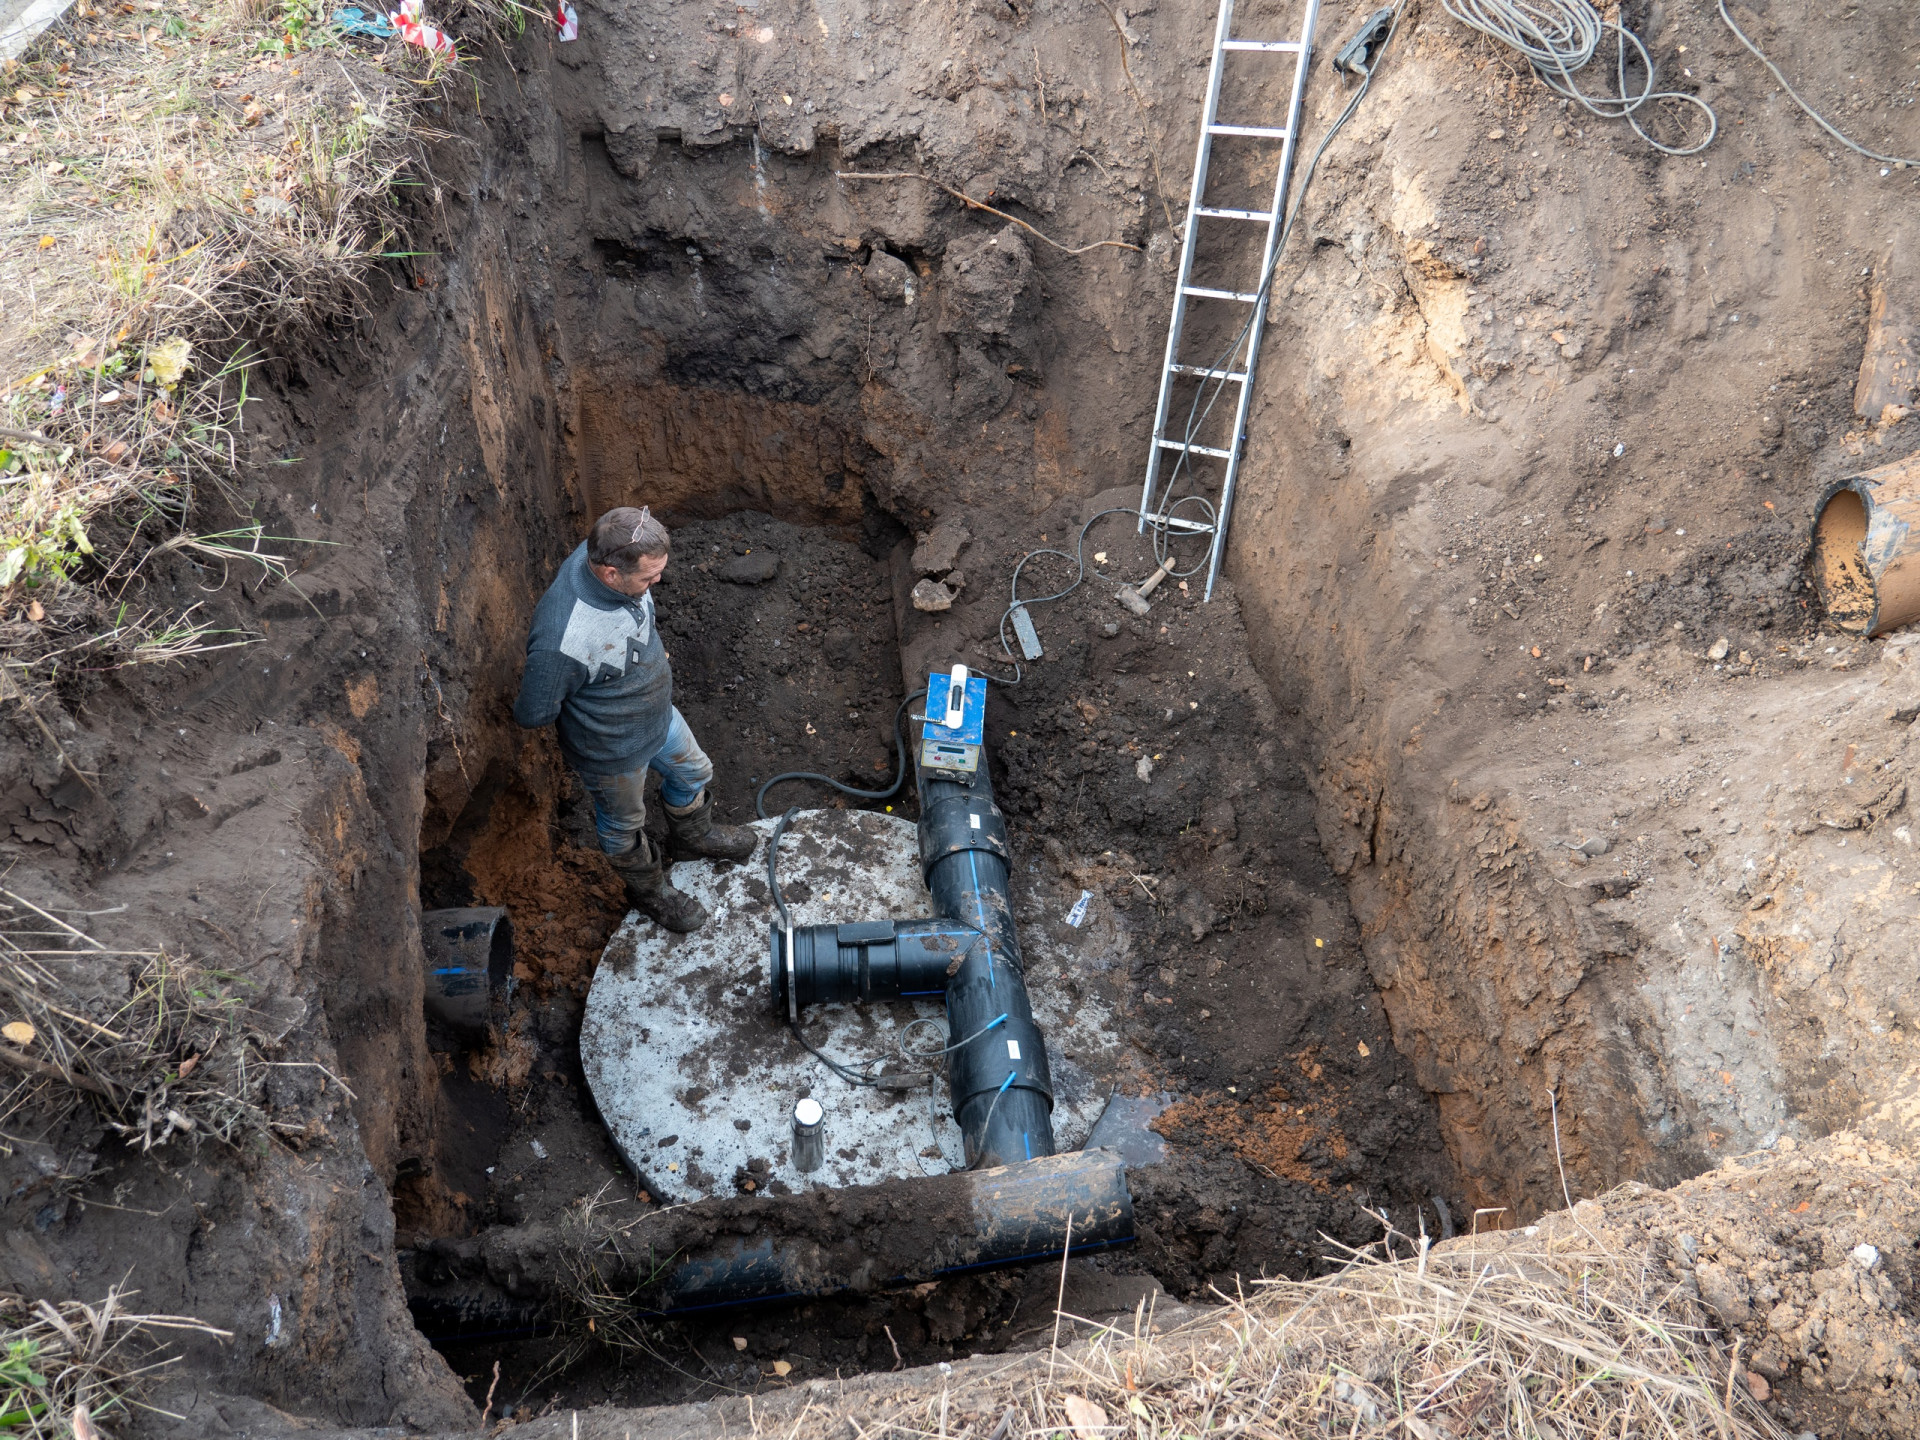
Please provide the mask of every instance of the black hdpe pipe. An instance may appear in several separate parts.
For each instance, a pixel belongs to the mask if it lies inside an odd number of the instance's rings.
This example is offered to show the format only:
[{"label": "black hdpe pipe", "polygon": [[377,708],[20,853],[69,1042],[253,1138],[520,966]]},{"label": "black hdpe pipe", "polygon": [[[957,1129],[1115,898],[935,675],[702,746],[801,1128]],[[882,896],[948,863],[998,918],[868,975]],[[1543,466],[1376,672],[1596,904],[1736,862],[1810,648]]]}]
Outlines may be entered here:
[{"label": "black hdpe pipe", "polygon": [[[1059,1257],[1068,1244],[1075,1255],[1129,1242],[1135,1232],[1124,1163],[1114,1151],[1100,1150],[1062,1155],[1007,1167],[835,1190],[829,1216],[802,1213],[786,1226],[759,1201],[712,1200],[657,1212],[602,1242],[586,1256],[601,1284],[628,1295],[640,1313],[673,1315],[731,1305],[879,1290],[990,1267]],[[574,1241],[544,1225],[500,1230],[468,1240],[432,1242],[402,1271],[415,1324],[432,1341],[536,1333],[558,1322],[573,1283],[563,1253]]]},{"label": "black hdpe pipe", "polygon": [[1032,1015],[1010,898],[1010,850],[1004,818],[994,799],[984,754],[971,784],[950,780],[921,766],[919,774],[921,813],[918,830],[923,875],[938,914],[972,928],[978,939],[964,950],[945,987],[949,1035],[979,1037],[949,1055],[949,1087],[953,1114],[965,1137],[970,1165],[991,1166],[1052,1155],[1056,1147],[1051,1122],[1053,1097],[1044,1038]]},{"label": "black hdpe pipe", "polygon": [[[938,919],[905,922],[887,921],[807,926],[793,928],[795,1001],[797,1009],[820,1003],[942,997],[947,989],[949,973],[963,949],[978,939],[971,930]],[[783,960],[784,930],[776,924],[771,937],[771,962],[776,1001],[784,1008],[787,999]]]},{"label": "black hdpe pipe", "polygon": [[917,765],[921,811],[918,834],[922,870],[938,919],[792,927],[775,922],[770,933],[770,980],[775,1007],[791,1017],[806,1004],[945,994],[949,1035],[959,1041],[948,1053],[949,1098],[970,1167],[990,1167],[1050,1156],[1056,1148],[1051,1123],[1053,1097],[1043,1035],[1033,1018],[1010,900],[1010,849],[1003,815],[995,802],[984,756],[975,776],[961,782]]},{"label": "black hdpe pipe", "polygon": [[424,1002],[426,1014],[464,1039],[485,1038],[490,1020],[498,1020],[498,1003],[512,991],[513,937],[507,910],[497,907],[471,907],[423,912],[420,921],[426,980]]}]

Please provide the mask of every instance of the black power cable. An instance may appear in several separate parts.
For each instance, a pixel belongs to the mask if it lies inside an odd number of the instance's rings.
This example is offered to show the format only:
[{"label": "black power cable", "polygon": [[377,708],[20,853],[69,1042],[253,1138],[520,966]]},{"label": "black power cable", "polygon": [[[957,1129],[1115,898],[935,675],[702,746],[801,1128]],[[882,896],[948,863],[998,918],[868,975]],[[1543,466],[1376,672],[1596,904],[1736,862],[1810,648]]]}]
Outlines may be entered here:
[{"label": "black power cable", "polygon": [[[1029,551],[1016,563],[1010,583],[1010,603],[1002,612],[998,627],[999,638],[1003,652],[1014,667],[1014,677],[1010,680],[981,671],[984,679],[1005,686],[1021,684],[1024,672],[1007,641],[1006,624],[1016,609],[1026,606],[1053,602],[1066,597],[1084,583],[1087,574],[1084,550],[1086,536],[1092,525],[1100,519],[1113,514],[1138,514],[1132,506],[1106,508],[1090,517],[1079,529],[1074,554],[1050,547]],[[1022,571],[1028,562],[1041,556],[1054,556],[1075,561],[1077,567],[1076,578],[1063,588],[1048,595],[1023,598],[1018,593],[1018,582]],[[1118,586],[1124,583],[1095,570],[1096,577]]]}]

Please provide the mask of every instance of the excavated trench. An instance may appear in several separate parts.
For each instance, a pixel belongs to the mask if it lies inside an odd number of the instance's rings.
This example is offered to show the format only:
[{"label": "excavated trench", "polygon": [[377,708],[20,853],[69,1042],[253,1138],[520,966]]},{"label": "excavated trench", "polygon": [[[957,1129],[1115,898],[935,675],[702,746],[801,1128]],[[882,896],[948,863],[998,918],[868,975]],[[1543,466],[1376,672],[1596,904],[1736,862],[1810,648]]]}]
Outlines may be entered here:
[{"label": "excavated trench", "polygon": [[[587,988],[625,905],[552,738],[512,723],[528,616],[559,563],[605,506],[646,502],[674,528],[674,561],[657,594],[680,705],[716,762],[721,818],[747,819],[758,779],[796,767],[868,783],[890,771],[889,726],[906,678],[943,663],[1004,666],[997,632],[1016,565],[1033,550],[1084,550],[1115,579],[1147,575],[1146,542],[1107,507],[1137,502],[1178,251],[1171,237],[1213,12],[1190,0],[1079,15],[1004,6],[675,6],[650,0],[593,11],[576,43],[484,47],[471,62],[478,108],[442,100],[404,256],[377,271],[356,319],[263,365],[245,429],[248,520],[318,540],[294,585],[225,588],[207,614],[271,643],[176,687],[128,679],[66,743],[107,778],[112,804],[45,816],[93,869],[60,901],[101,916],[106,943],[169,944],[249,974],[284,1046],[288,1144],[233,1166],[211,1148],[145,1168],[76,1133],[99,1206],[46,1207],[19,1246],[20,1290],[103,1294],[137,1254],[146,1304],[216,1320],[238,1343],[184,1341],[193,1383],[333,1420],[451,1429],[507,1407],[669,1400],[1032,1344],[1050,1329],[1059,1273],[1011,1269],[869,1294],[656,1323],[542,1293],[539,1323],[460,1337],[435,1329],[432,1293],[518,1283],[488,1268],[494,1242],[654,1205],[659,1182],[617,1155],[586,1088],[578,1043]],[[1143,1090],[1168,1090],[1167,1160],[1131,1171],[1137,1243],[1068,1267],[1066,1310],[1091,1318],[1319,1265],[1328,1246],[1466,1221],[1506,1225],[1632,1179],[1671,1183],[1742,1151],[1847,1125],[1902,1087],[1913,998],[1903,830],[1873,830],[1902,806],[1912,673],[1820,631],[1799,576],[1813,498],[1905,433],[1847,429],[1870,226],[1772,153],[1778,116],[1675,168],[1570,115],[1432,14],[1422,18],[1316,179],[1263,365],[1230,561],[1215,600],[1170,583],[1138,619],[1099,581],[1031,608],[1047,656],[989,702],[992,779],[1009,821],[1018,922],[1078,959],[1032,976],[1034,986],[1103,986]],[[484,1045],[443,1033],[425,1016],[418,914],[468,904],[506,907],[517,945],[511,1006]],[[1744,52],[1689,11],[1660,32],[1706,74],[1731,93]],[[1021,571],[1023,595],[1065,589],[1074,562],[1042,554]],[[1315,79],[1301,133],[1320,134],[1351,92]],[[1830,228],[1779,232],[1783,195]],[[930,614],[905,598],[925,578],[955,598]],[[115,934],[115,904],[156,931]],[[966,208],[928,173],[1005,213]],[[1095,923],[1064,923],[1084,891]]]},{"label": "excavated trench", "polygon": [[[394,483],[436,538],[423,567],[423,660],[440,677],[421,765],[420,906],[504,905],[516,927],[518,985],[507,1025],[478,1053],[422,1032],[418,1126],[370,1129],[369,1151],[392,1179],[400,1269],[425,1328],[478,1402],[498,1371],[514,1399],[662,1401],[765,1379],[892,1365],[1032,1343],[1056,1279],[1012,1271],[737,1315],[582,1330],[579,1304],[552,1296],[536,1335],[456,1336],[436,1330],[435,1294],[504,1281],[491,1238],[564,1223],[587,1205],[645,1211],[661,1183],[622,1165],[586,1090],[577,1040],[588,982],[624,910],[581,793],[546,737],[520,733],[507,715],[530,605],[593,516],[613,504],[649,504],[675,529],[675,560],[656,594],[682,708],[715,761],[722,816],[747,819],[758,779],[800,767],[868,785],[891,770],[888,732],[905,676],[948,662],[1005,667],[998,629],[1015,565],[1032,550],[1084,548],[1109,574],[1139,580],[1152,566],[1143,538],[1106,508],[1136,504],[1173,270],[1147,143],[1096,156],[1086,138],[1119,122],[1122,96],[1057,82],[1042,125],[1040,95],[978,87],[943,120],[908,123],[845,85],[870,62],[807,54],[762,87],[752,130],[714,113],[702,79],[657,91],[634,53],[584,49],[551,63],[518,57],[477,159],[447,156],[435,259],[417,261],[368,331],[407,394],[446,397],[470,444],[458,457],[428,428]],[[1454,463],[1482,453],[1473,399],[1509,360],[1458,374],[1443,320],[1471,291],[1485,239],[1381,240],[1384,224],[1435,231],[1437,199],[1362,170],[1327,179],[1335,207],[1303,264],[1301,326],[1272,362],[1276,395],[1258,408],[1237,551],[1211,604],[1194,576],[1136,619],[1097,581],[1032,610],[1048,655],[990,702],[995,789],[1009,815],[1021,925],[1053,927],[1084,890],[1112,926],[1095,962],[1119,976],[1119,1026],[1145,1088],[1171,1091],[1168,1161],[1132,1173],[1139,1243],[1072,1269],[1081,1314],[1127,1309],[1160,1287],[1185,1300],[1257,1275],[1311,1271],[1327,1247],[1375,1241],[1382,1208],[1411,1233],[1484,1209],[1508,1223],[1559,1201],[1556,1155],[1586,1187],[1693,1173],[1729,1131],[1757,1141],[1765,1128],[1698,1113],[1618,959],[1636,952],[1633,924],[1608,908],[1642,882],[1549,874],[1490,796],[1447,789],[1480,732],[1458,706],[1495,668],[1451,660],[1432,603],[1379,543],[1400,524],[1421,536]],[[1412,344],[1411,378],[1337,406],[1321,381],[1339,377],[1356,294],[1382,308],[1368,346]],[[1121,241],[1075,255],[911,179],[925,151],[980,145],[978,193],[1043,231]],[[1452,555],[1536,540],[1492,492],[1451,534]],[[1042,555],[1023,571],[1023,595],[1049,595],[1075,578],[1071,561]],[[1566,512],[1598,527],[1614,497],[1579,471]],[[1586,653],[1595,680],[1639,652],[1619,625]],[[627,42],[701,50],[635,11]],[[974,15],[968,44],[1004,47],[1019,24]],[[956,596],[937,614],[906,603],[922,577]],[[1433,428],[1415,443],[1392,412],[1411,402]],[[1791,536],[1751,542],[1765,563],[1788,563]],[[711,33],[761,43],[742,10]],[[802,123],[797,95],[840,118]],[[449,337],[423,371],[422,333]],[[1761,586],[1752,623],[1774,624]]]},{"label": "excavated trench", "polygon": [[[1056,929],[1084,880],[1117,924],[1137,1073],[1184,1096],[1166,1126],[1175,1158],[1132,1176],[1142,1240],[1133,1252],[1075,1266],[1089,1309],[1125,1309],[1162,1283],[1184,1297],[1239,1276],[1312,1271],[1329,1235],[1357,1245],[1379,1235],[1361,1206],[1386,1207],[1408,1232],[1443,1227],[1432,1197],[1461,1202],[1427,1102],[1394,1054],[1333,880],[1304,836],[1308,799],[1280,765],[1237,758],[1275,748],[1276,722],[1229,609],[1168,608],[1193,643],[1166,655],[1103,594],[1048,613],[1047,629],[1065,653],[994,703],[998,792],[1013,819],[1023,924]],[[503,1040],[487,1053],[436,1052],[441,1112],[431,1162],[401,1182],[397,1215],[403,1266],[417,1303],[482,1272],[487,1228],[558,1223],[587,1196],[639,1213],[678,1150],[662,1150],[653,1178],[627,1172],[593,1109],[577,1048],[583,998],[599,948],[623,914],[616,887],[592,854],[591,818],[577,785],[563,780],[547,793],[483,784],[445,835],[422,840],[422,908],[504,903],[517,918],[523,983]],[[745,819],[757,780],[796,765],[871,785],[894,768],[888,735],[901,691],[893,538],[879,526],[865,549],[844,532],[743,512],[675,526],[676,558],[657,600],[676,665],[678,702],[716,760],[721,807]],[[565,1382],[577,1398],[639,1401],[695,1394],[709,1379],[738,1385],[776,1358],[826,1370],[938,1358],[1031,1342],[1056,1272],[947,1280],[912,1292],[657,1326],[641,1358],[592,1347]],[[460,1374],[525,1381],[579,1349],[579,1321],[556,1303],[565,1334],[442,1344]],[[1129,736],[1176,753],[1164,789],[1141,796]],[[1175,663],[1231,676],[1225,684],[1172,684]],[[723,576],[763,573],[738,561],[774,557],[774,578],[745,586]],[[1115,551],[1137,540],[1119,518],[1095,531]],[[1170,731],[1167,699],[1207,716]],[[1070,974],[1029,973],[1033,986],[1077,983]],[[910,794],[893,809],[912,819]]]},{"label": "excavated trench", "polygon": [[[507,417],[495,485],[539,548],[507,590],[449,604],[440,646],[451,679],[478,662],[509,688],[517,670],[514,627],[585,520],[611,504],[650,504],[674,529],[674,562],[655,593],[682,709],[714,760],[722,815],[748,819],[759,779],[800,767],[871,786],[894,769],[890,733],[905,666],[1007,664],[994,637],[1012,564],[1030,550],[1067,545],[1095,512],[1124,503],[1135,460],[1077,442],[1112,393],[1142,385],[1154,319],[1137,316],[1142,346],[1073,388],[1085,320],[1050,294],[1087,279],[1006,227],[945,206],[914,221],[915,243],[890,241],[898,217],[854,214],[824,158],[773,157],[755,144],[660,148],[640,181],[619,174],[601,134],[569,136],[538,245],[556,291],[537,331],[472,254],[421,285],[482,313],[495,356],[468,347],[469,384]],[[1232,591],[1203,606],[1197,576],[1136,619],[1098,582],[1033,611],[1049,653],[1018,686],[994,690],[990,720],[995,784],[1012,826],[1021,924],[1055,929],[1083,888],[1112,928],[1089,964],[1113,970],[1137,1090],[1170,1089],[1169,1160],[1132,1174],[1139,1243],[1072,1269],[1070,1298],[1087,1314],[1128,1310],[1163,1287],[1184,1299],[1263,1274],[1310,1273],[1326,1244],[1375,1241],[1383,1207],[1408,1232],[1439,1232],[1466,1203],[1426,1096],[1394,1049],[1340,886],[1321,855],[1301,766],[1309,736],[1256,669]],[[888,1293],[588,1332],[574,1297],[553,1295],[539,1318],[436,1334],[436,1298],[486,1278],[488,1236],[564,1222],[590,1200],[603,1214],[644,1212],[659,1184],[621,1163],[584,1083],[578,1040],[586,988],[625,903],[594,845],[590,807],[543,737],[520,734],[505,714],[511,688],[484,696],[466,680],[466,711],[427,752],[418,870],[421,909],[504,905],[515,929],[517,984],[504,1025],[478,1049],[430,1025],[421,1071],[436,1078],[431,1124],[394,1163],[396,1243],[415,1313],[478,1402],[498,1371],[505,1403],[669,1400],[750,1383],[778,1359],[807,1376],[1027,1345],[1047,1326],[1059,1273],[991,1272]],[[1127,516],[1106,516],[1085,537],[1119,575],[1145,576],[1153,561]],[[923,572],[959,593],[952,610],[922,614],[905,597]],[[544,408],[488,371],[530,379],[543,367],[559,417],[541,436]],[[1074,568],[1055,556],[1028,566],[1028,593],[1060,589]],[[541,494],[518,489],[527,472],[565,478]],[[848,803],[796,786],[779,803]],[[537,335],[544,366],[515,353],[516,337]],[[405,325],[407,296],[381,325]],[[892,809],[912,819],[911,786]]]}]

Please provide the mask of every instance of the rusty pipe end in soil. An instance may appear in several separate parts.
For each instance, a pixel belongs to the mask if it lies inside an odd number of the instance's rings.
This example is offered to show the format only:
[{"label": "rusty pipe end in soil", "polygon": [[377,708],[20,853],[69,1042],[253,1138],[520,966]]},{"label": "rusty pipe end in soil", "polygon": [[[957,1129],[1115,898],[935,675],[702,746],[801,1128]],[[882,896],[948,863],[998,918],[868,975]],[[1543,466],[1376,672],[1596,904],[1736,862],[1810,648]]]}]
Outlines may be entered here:
[{"label": "rusty pipe end in soil", "polygon": [[1811,579],[1830,617],[1844,630],[1876,638],[1920,619],[1920,543],[1910,535],[1920,516],[1920,451],[1903,460],[1841,479],[1828,489],[1816,511],[1809,568]]}]

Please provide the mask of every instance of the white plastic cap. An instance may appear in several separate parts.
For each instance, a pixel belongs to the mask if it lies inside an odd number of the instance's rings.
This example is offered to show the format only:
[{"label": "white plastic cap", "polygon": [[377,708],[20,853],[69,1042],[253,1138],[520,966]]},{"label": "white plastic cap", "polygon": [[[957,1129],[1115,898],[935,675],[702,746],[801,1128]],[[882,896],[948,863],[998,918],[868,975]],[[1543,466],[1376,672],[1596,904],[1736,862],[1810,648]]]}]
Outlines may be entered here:
[{"label": "white plastic cap", "polygon": [[969,675],[968,667],[962,664],[952,666],[946,700],[945,724],[947,728],[959,728],[964,722],[964,708]]},{"label": "white plastic cap", "polygon": [[794,1122],[798,1125],[809,1128],[819,1125],[823,1118],[823,1109],[817,1101],[811,1098],[803,1098],[795,1104],[793,1112]]}]

